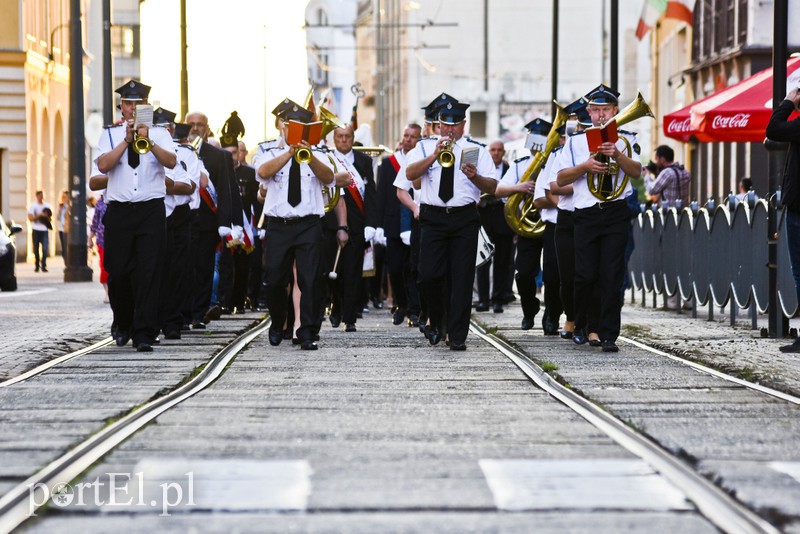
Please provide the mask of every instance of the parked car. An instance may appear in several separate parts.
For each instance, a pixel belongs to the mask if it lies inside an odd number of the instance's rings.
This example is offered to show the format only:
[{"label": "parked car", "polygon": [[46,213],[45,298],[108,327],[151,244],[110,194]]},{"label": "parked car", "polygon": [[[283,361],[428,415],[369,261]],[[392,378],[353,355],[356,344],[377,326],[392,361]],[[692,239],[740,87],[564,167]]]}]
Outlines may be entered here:
[{"label": "parked car", "polygon": [[0,290],[5,291],[13,291],[17,289],[17,280],[15,275],[16,247],[14,234],[22,232],[23,228],[19,225],[12,224],[10,227],[6,223],[0,213]]}]

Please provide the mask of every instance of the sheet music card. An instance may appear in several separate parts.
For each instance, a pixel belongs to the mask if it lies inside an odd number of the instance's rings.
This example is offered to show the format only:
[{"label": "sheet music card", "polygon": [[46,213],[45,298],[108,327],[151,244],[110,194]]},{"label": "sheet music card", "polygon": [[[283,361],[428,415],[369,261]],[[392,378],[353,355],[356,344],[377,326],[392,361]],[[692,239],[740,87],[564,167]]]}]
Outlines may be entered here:
[{"label": "sheet music card", "polygon": [[461,155],[461,160],[459,168],[464,165],[469,164],[476,166],[478,162],[480,151],[479,147],[467,147],[462,150]]},{"label": "sheet music card", "polygon": [[134,129],[138,128],[138,126],[143,125],[149,128],[153,126],[153,122],[154,108],[152,105],[136,105],[134,117],[135,117],[134,125]]}]

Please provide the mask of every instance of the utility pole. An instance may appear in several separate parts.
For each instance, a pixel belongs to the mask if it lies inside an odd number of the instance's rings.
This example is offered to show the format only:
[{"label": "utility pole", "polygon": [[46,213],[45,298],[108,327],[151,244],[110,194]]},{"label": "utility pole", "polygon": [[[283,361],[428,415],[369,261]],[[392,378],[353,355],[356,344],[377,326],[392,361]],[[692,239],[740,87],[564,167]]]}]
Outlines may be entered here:
[{"label": "utility pole", "polygon": [[377,89],[376,93],[377,113],[377,130],[378,144],[384,144],[384,61],[381,37],[381,0],[376,0],[377,9],[376,10],[376,35],[377,59]]},{"label": "utility pole", "polygon": [[81,0],[70,0],[70,83],[69,138],[70,200],[68,250],[64,278],[64,282],[80,282],[92,280],[92,270],[87,264],[86,197],[86,161],[84,121],[83,66],[82,28],[81,21]]},{"label": "utility pole", "polygon": [[111,125],[114,121],[113,94],[112,79],[111,34],[111,15],[110,0],[102,0],[103,50],[103,57],[102,61],[103,69],[103,120],[105,125]]},{"label": "utility pole", "polygon": [[611,0],[610,27],[610,86],[619,92],[618,81],[618,58],[619,54],[618,50],[619,30],[619,0]]},{"label": "utility pole", "polygon": [[[771,200],[768,204],[768,283],[769,292],[768,313],[768,327],[770,337],[783,337],[788,332],[788,320],[781,312],[778,296],[777,271],[778,247],[777,238],[779,230],[778,225],[778,208],[775,201]],[[774,29],[773,40],[773,94],[772,105],[774,110],[784,98],[786,92],[788,32],[788,0],[774,0],[773,25]],[[781,172],[786,155],[787,144],[765,139],[764,143],[768,153],[769,199],[774,199],[781,177]]]},{"label": "utility pole", "polygon": [[187,33],[186,10],[186,0],[180,0],[180,28],[181,68],[181,75],[180,90],[181,94],[180,111],[180,120],[183,121],[188,113],[188,80],[187,57]]},{"label": "utility pole", "polygon": [[559,31],[559,0],[553,0],[552,36],[552,54],[551,77],[551,120],[554,120],[556,116],[556,103],[558,96],[558,53]]}]

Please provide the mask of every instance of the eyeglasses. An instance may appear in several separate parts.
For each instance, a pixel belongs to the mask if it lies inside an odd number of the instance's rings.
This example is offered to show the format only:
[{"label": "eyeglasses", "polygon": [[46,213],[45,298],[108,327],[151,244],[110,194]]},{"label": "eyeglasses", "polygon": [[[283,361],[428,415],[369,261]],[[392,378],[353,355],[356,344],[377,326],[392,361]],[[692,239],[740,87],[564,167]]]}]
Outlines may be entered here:
[{"label": "eyeglasses", "polygon": [[198,127],[204,127],[208,125],[206,123],[198,122],[190,122],[186,124],[191,128]]}]

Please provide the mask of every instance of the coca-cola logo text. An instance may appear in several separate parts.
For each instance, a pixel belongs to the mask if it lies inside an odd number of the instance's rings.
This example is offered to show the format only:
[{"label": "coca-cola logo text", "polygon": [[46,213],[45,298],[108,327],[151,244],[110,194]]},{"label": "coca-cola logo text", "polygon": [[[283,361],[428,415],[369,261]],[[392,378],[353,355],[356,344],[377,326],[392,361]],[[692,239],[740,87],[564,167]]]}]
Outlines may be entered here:
[{"label": "coca-cola logo text", "polygon": [[727,129],[742,128],[746,127],[749,121],[750,114],[743,113],[739,113],[732,116],[715,116],[712,122],[712,128],[717,129]]},{"label": "coca-cola logo text", "polygon": [[667,127],[667,132],[677,134],[689,132],[690,128],[690,119],[688,116],[686,119],[681,121],[677,120],[674,120],[669,123]]}]

